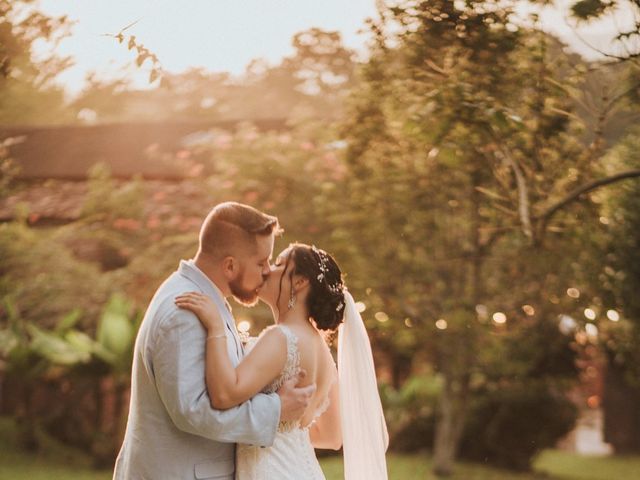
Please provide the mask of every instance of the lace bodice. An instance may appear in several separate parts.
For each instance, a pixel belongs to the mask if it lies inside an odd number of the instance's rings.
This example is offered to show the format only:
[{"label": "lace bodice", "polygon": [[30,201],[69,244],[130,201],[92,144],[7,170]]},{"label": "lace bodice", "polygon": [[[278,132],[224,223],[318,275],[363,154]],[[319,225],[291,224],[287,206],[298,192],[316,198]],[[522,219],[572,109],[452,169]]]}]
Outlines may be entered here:
[{"label": "lace bodice", "polygon": [[262,390],[266,393],[274,393],[288,380],[292,378],[298,374],[300,370],[300,353],[298,347],[298,337],[292,332],[290,328],[284,325],[273,325],[264,330],[263,335],[266,331],[277,328],[285,335],[287,344],[287,358],[280,376]]},{"label": "lace bodice", "polygon": [[[286,422],[280,422],[274,443],[271,447],[265,448],[249,445],[238,445],[237,456],[237,468],[236,479],[241,480],[326,480],[317,460],[310,440],[308,428],[300,428],[300,420]],[[298,337],[290,328],[284,325],[274,325],[265,329],[261,335],[272,328],[279,328],[286,338],[287,348],[287,358],[284,366],[279,376],[262,390],[266,393],[272,393],[277,391],[283,383],[297,375],[300,370],[300,354],[298,346]],[[322,408],[318,410],[316,417],[324,411],[329,404],[326,398]],[[252,348],[258,338],[248,340],[247,349]]]},{"label": "lace bodice", "polygon": [[[300,352],[298,346],[298,337],[288,326],[280,324],[267,327],[260,335],[260,337],[252,337],[247,344],[247,348],[250,349],[254,346],[258,339],[268,331],[277,327],[285,335],[287,344],[287,359],[280,375],[273,381],[263,389],[263,393],[274,393],[288,380],[296,376],[300,370]],[[318,417],[324,413],[328,408],[330,404],[329,398],[325,397],[315,412],[310,425],[314,423]],[[278,431],[286,431],[300,426],[300,421],[290,421],[288,422],[280,422]]]}]

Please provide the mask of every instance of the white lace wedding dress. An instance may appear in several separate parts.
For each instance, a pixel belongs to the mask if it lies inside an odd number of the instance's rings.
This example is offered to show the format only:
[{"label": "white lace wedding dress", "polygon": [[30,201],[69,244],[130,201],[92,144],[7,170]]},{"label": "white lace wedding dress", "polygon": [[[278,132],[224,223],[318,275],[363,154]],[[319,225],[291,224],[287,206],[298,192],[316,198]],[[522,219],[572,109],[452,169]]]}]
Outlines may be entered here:
[{"label": "white lace wedding dress", "polygon": [[[326,480],[317,459],[310,439],[308,427],[301,427],[299,421],[294,422],[280,422],[273,445],[267,448],[255,446],[239,444],[237,448],[236,480]],[[284,382],[296,375],[300,369],[300,355],[297,336],[285,325],[276,325],[268,328],[279,328],[285,336],[287,341],[287,359],[280,376],[263,390],[268,393],[276,392]],[[315,418],[321,415],[328,407],[328,397],[321,403],[322,407],[315,413]]]}]

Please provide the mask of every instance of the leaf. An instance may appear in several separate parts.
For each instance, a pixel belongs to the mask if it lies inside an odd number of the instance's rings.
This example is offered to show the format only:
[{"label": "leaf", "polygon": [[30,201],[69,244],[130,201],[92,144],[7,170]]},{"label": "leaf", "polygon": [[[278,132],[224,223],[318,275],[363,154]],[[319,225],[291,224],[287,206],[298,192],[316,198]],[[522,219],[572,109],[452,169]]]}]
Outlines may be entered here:
[{"label": "leaf", "polygon": [[572,5],[571,8],[572,14],[579,19],[584,20],[588,20],[599,16],[609,8],[613,2],[609,3],[606,3],[600,0],[580,0]]},{"label": "leaf", "polygon": [[89,361],[91,356],[88,352],[79,350],[61,338],[54,334],[43,330],[30,323],[27,327],[32,337],[31,347],[34,353],[54,364],[68,366],[73,366],[79,363],[85,363]]},{"label": "leaf", "polygon": [[0,333],[0,356],[5,357],[9,356],[14,349],[19,345],[19,339],[17,335],[13,332],[9,330],[2,330]]},{"label": "leaf", "polygon": [[149,76],[149,83],[153,83],[159,76],[159,73],[157,69],[152,69]]},{"label": "leaf", "polygon": [[129,37],[128,47],[128,51],[129,50],[133,49],[136,45],[135,39],[135,35],[134,37],[133,35]]},{"label": "leaf", "polygon": [[136,64],[139,68],[141,66],[148,57],[148,54],[144,53],[146,54],[140,54],[136,59]]},{"label": "leaf", "polygon": [[83,332],[76,330],[71,330],[64,337],[68,344],[72,347],[79,352],[84,352],[90,355],[93,351],[96,343],[93,339]]},{"label": "leaf", "polygon": [[114,295],[107,304],[99,322],[97,336],[97,340],[100,345],[118,357],[122,357],[129,354],[132,347],[135,336],[135,330],[132,323],[129,319],[127,313],[129,307],[125,299],[119,295]]},{"label": "leaf", "polygon": [[108,365],[114,366],[119,363],[119,357],[115,354],[107,349],[102,345],[96,342],[93,347],[93,354],[98,358]]},{"label": "leaf", "polygon": [[60,320],[56,326],[55,331],[61,333],[65,332],[75,326],[81,317],[82,309],[76,308]]}]

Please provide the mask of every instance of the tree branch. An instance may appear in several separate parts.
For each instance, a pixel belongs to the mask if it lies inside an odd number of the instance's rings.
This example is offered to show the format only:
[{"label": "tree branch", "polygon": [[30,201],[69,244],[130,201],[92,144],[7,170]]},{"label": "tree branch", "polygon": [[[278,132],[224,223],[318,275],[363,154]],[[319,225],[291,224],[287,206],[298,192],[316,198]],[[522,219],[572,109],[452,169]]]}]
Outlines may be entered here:
[{"label": "tree branch", "polygon": [[548,223],[554,214],[567,205],[578,199],[581,195],[594,190],[600,187],[614,183],[629,178],[640,177],[640,169],[634,169],[596,180],[588,183],[575,189],[562,199],[549,207],[541,214],[533,218],[542,222],[543,231],[545,225]]}]

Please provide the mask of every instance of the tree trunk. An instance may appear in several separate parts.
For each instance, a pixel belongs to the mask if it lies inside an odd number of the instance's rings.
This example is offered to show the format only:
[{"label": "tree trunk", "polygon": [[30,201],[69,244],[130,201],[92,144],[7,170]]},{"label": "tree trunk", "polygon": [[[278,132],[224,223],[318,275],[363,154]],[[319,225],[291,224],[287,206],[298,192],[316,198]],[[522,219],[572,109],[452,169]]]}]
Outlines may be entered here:
[{"label": "tree trunk", "polygon": [[640,388],[630,385],[625,378],[624,371],[617,366],[613,360],[613,353],[608,352],[608,364],[605,371],[604,378],[603,412],[604,416],[604,439],[613,446],[616,454],[640,454],[640,413],[637,406],[640,401]]},{"label": "tree trunk", "polygon": [[[464,426],[470,389],[471,373],[475,360],[475,337],[473,322],[476,314],[470,313],[467,325],[452,356],[448,356],[448,352],[442,357],[445,383],[439,402],[436,423],[433,472],[438,476],[448,476],[452,474]],[[474,254],[470,256],[465,266],[463,295],[466,299],[465,305],[475,307],[482,297],[483,285],[482,269],[483,265],[483,248],[479,234],[481,223],[480,213],[481,197],[477,187],[481,185],[481,170],[476,168],[471,172],[469,221],[468,239],[474,250]]]},{"label": "tree trunk", "polygon": [[434,456],[434,464],[433,471],[438,476],[448,476],[453,473],[453,469],[464,424],[468,388],[465,384],[468,379],[456,380],[446,375],[444,388],[441,395],[438,407],[435,437]]}]

